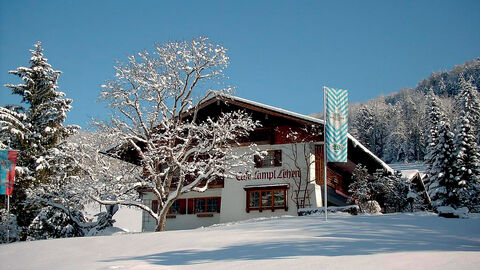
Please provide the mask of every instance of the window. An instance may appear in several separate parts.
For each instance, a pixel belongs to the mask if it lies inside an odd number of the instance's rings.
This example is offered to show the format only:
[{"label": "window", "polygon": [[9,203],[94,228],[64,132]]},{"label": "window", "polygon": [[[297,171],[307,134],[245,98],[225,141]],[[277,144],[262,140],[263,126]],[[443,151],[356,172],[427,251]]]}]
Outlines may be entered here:
[{"label": "window", "polygon": [[168,213],[169,214],[186,214],[186,199],[177,199],[172,205],[169,210]]},{"label": "window", "polygon": [[210,197],[208,198],[196,198],[188,199],[188,212],[189,214],[200,213],[213,213],[215,212],[220,213],[221,199],[220,197]]},{"label": "window", "polygon": [[285,186],[271,187],[246,188],[247,198],[247,204],[246,211],[248,212],[252,210],[259,210],[260,212],[263,210],[268,210],[283,209],[288,210],[287,201],[287,191],[288,187],[286,184]]},{"label": "window", "polygon": [[267,155],[263,158],[257,155],[254,156],[255,167],[258,168],[279,167],[282,165],[282,151],[280,150],[267,150]]},{"label": "window", "polygon": [[[168,214],[171,215],[182,214],[186,214],[186,199],[177,199],[171,206],[169,210],[168,209]],[[156,213],[158,209],[158,201],[156,200],[152,200],[152,211],[154,211]]]}]

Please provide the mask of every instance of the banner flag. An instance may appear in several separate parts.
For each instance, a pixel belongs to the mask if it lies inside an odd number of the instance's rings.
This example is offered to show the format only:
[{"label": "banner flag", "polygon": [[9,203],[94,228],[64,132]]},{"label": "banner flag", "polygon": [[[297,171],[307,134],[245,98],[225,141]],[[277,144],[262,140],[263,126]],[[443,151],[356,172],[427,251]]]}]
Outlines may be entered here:
[{"label": "banner flag", "polygon": [[14,151],[4,150],[0,150],[0,194],[8,195],[9,196],[13,195],[13,190],[15,173],[15,169],[17,158],[18,152]]},{"label": "banner flag", "polygon": [[325,138],[327,154],[327,161],[332,162],[347,162],[348,132],[348,90],[338,89],[325,87],[326,105],[326,131]]}]

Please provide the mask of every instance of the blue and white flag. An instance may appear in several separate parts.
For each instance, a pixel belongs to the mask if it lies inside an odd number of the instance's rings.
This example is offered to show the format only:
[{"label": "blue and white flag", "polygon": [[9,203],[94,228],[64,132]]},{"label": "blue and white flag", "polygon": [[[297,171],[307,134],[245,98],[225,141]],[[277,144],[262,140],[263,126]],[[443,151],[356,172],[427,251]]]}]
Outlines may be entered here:
[{"label": "blue and white flag", "polygon": [[327,155],[327,161],[332,162],[347,162],[348,132],[348,94],[347,90],[324,87],[326,99],[326,126],[325,128],[326,132],[325,136]]}]

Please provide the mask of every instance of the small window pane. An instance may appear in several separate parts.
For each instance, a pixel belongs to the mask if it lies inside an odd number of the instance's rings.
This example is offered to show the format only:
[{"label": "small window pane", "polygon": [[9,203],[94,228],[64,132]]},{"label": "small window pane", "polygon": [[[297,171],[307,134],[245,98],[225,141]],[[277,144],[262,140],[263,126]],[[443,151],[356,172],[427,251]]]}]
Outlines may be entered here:
[{"label": "small window pane", "polygon": [[283,190],[275,190],[274,193],[274,206],[277,207],[281,207],[285,206],[285,194]]},{"label": "small window pane", "polygon": [[259,192],[250,192],[250,202],[249,207],[259,207]]},{"label": "small window pane", "polygon": [[262,194],[262,208],[268,208],[272,206],[272,192],[270,191],[263,191]]},{"label": "small window pane", "polygon": [[179,214],[180,212],[180,201],[178,200],[176,200],[172,205],[169,210],[169,213],[172,214]]},{"label": "small window pane", "polygon": [[216,198],[210,198],[208,199],[207,200],[207,212],[217,212],[218,208],[218,199]]},{"label": "small window pane", "polygon": [[205,199],[196,199],[196,213],[201,213],[206,212],[205,205]]}]

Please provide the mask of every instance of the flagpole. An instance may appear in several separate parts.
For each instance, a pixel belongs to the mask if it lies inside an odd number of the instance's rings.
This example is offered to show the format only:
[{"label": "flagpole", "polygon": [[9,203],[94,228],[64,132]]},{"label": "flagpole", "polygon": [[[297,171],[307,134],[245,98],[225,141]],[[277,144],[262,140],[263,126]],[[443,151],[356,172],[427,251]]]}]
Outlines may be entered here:
[{"label": "flagpole", "polygon": [[10,207],[9,208],[10,201],[10,197],[11,196],[7,195],[7,239],[6,239],[8,244],[9,242],[9,229],[10,217],[9,213]]},{"label": "flagpole", "polygon": [[326,126],[327,122],[326,113],[326,93],[325,86],[323,86],[324,96],[324,135],[324,148],[323,146],[324,152],[324,157],[323,161],[324,167],[324,203],[325,221],[327,221],[328,220],[327,215],[328,217],[327,210],[327,201],[328,203],[327,196],[327,157],[326,153],[327,149],[326,150],[327,145],[326,140]]}]

